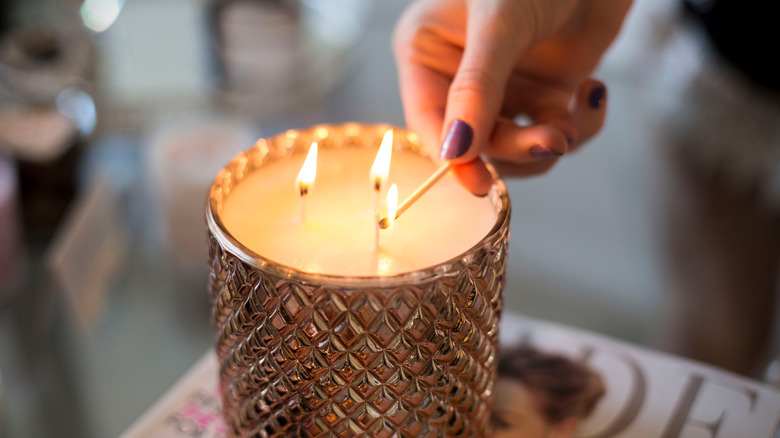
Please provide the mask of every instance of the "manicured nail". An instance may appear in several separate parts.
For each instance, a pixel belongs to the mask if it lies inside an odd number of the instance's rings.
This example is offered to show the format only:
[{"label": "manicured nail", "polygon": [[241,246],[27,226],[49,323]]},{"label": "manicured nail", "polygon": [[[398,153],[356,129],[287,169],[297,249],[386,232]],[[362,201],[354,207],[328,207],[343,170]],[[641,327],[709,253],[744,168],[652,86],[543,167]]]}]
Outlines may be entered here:
[{"label": "manicured nail", "polygon": [[590,91],[588,99],[589,106],[593,109],[597,109],[601,108],[604,103],[606,95],[606,90],[603,86],[599,86]]},{"label": "manicured nail", "polygon": [[472,143],[474,134],[473,129],[469,124],[461,120],[456,119],[452,122],[448,131],[442,143],[440,154],[441,159],[449,160],[463,156],[468,150]]},{"label": "manicured nail", "polygon": [[529,153],[532,157],[537,158],[549,159],[550,158],[557,158],[563,155],[562,154],[555,152],[548,148],[544,146],[538,145],[534,145],[529,149]]}]

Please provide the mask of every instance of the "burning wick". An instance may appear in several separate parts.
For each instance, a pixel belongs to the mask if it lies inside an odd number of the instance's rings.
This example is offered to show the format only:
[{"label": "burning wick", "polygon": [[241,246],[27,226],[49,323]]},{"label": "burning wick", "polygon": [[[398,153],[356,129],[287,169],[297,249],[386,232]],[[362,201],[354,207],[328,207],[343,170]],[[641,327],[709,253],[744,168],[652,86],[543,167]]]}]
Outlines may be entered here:
[{"label": "burning wick", "polygon": [[371,168],[370,174],[374,192],[374,207],[376,211],[379,211],[379,198],[382,188],[388,177],[392,151],[393,137],[393,131],[391,130],[384,135],[381,145]]},{"label": "burning wick", "polygon": [[388,210],[387,215],[378,222],[379,229],[387,229],[396,220],[415,202],[448,172],[451,168],[451,163],[447,162],[442,166],[399,205],[397,209],[393,208],[391,212],[388,204]]},{"label": "burning wick", "polygon": [[300,207],[300,220],[302,224],[306,218],[305,199],[314,183],[316,173],[317,155],[318,144],[314,142],[311,147],[300,171],[296,179],[296,183],[299,191]]}]

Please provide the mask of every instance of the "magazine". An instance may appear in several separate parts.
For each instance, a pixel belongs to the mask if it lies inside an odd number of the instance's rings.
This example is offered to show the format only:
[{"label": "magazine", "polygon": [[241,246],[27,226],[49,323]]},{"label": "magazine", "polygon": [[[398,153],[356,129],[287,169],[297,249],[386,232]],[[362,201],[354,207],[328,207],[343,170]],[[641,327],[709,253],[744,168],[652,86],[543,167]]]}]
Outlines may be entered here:
[{"label": "magazine", "polygon": [[[706,365],[639,347],[573,328],[505,313],[501,323],[499,367],[499,381],[496,387],[496,407],[493,420],[497,438],[511,437],[650,438],[775,438],[780,418],[780,391],[775,387]],[[214,351],[208,351],[185,376],[141,417],[121,438],[222,438],[226,436],[226,427],[221,417],[218,390],[218,363]]]}]

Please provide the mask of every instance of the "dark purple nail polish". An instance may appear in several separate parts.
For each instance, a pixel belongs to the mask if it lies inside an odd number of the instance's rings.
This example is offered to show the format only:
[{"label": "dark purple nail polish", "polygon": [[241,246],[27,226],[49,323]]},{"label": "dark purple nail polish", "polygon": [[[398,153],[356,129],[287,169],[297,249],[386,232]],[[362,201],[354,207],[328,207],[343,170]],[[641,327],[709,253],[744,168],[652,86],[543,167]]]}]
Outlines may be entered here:
[{"label": "dark purple nail polish", "polygon": [[472,143],[474,134],[473,129],[469,124],[461,120],[456,119],[452,122],[448,131],[441,145],[440,158],[448,160],[463,156],[468,150]]},{"label": "dark purple nail polish", "polygon": [[557,158],[563,155],[562,154],[555,152],[548,148],[544,146],[539,145],[535,145],[529,149],[529,153],[532,157],[537,158],[549,159],[550,158]]},{"label": "dark purple nail polish", "polygon": [[588,98],[588,102],[589,106],[593,109],[597,109],[601,108],[604,103],[606,95],[606,90],[603,86],[599,86],[591,90]]}]

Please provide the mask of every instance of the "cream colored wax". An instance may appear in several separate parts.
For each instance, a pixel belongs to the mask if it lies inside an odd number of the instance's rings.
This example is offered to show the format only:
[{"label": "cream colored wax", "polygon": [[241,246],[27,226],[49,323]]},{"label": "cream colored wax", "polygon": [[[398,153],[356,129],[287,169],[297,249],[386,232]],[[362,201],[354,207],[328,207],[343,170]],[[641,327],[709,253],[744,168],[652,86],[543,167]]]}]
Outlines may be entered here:
[{"label": "cream colored wax", "polygon": [[[373,249],[375,229],[373,184],[369,172],[377,151],[369,148],[327,149],[320,148],[315,182],[306,198],[306,219],[301,223],[298,188],[295,181],[305,158],[305,154],[266,165],[240,182],[225,202],[222,215],[227,230],[242,244],[266,258],[290,267],[309,272],[351,276],[392,275],[426,268],[458,256],[479,242],[491,229],[496,219],[496,212],[490,200],[473,196],[460,186],[450,174],[444,178],[410,208],[387,230],[381,230],[378,250]],[[394,150],[392,157],[390,173],[380,196],[382,208],[387,190],[393,182],[398,186],[401,201],[436,170],[436,164],[412,152]]]}]

